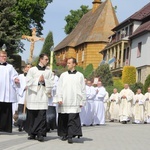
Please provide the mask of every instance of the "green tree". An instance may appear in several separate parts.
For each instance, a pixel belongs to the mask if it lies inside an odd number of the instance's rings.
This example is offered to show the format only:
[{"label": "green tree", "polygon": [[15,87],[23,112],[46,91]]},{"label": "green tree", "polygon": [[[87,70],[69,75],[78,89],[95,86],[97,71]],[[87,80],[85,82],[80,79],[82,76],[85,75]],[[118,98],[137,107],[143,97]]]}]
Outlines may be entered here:
[{"label": "green tree", "polygon": [[49,57],[54,44],[53,39],[53,33],[50,31],[46,37],[44,42],[43,47],[41,51],[41,53],[46,53]]},{"label": "green tree", "polygon": [[43,26],[42,26],[45,21],[43,18],[44,18],[45,10],[48,5],[48,4],[52,2],[52,0],[16,0],[16,3],[14,7],[13,8],[14,12],[15,10],[17,14],[17,19],[16,17],[15,22],[19,27],[18,29],[20,30],[22,34],[30,35],[31,33],[31,28],[34,27],[37,29],[37,35],[42,35]]},{"label": "green tree", "polygon": [[70,10],[70,15],[66,16],[65,19],[65,20],[67,23],[64,29],[65,33],[67,34],[71,33],[71,32],[76,26],[84,14],[85,14],[91,9],[88,9],[88,6],[83,5],[79,7],[82,9],[74,10]]},{"label": "green tree", "polygon": [[0,49],[4,43],[5,45],[6,43],[7,48],[6,50],[8,54],[8,56],[13,55],[11,54],[16,53],[21,50],[22,44],[20,41],[21,33],[18,29],[18,27],[15,23],[15,20],[17,16],[16,12],[11,9],[15,4],[15,0],[1,0],[0,3]]},{"label": "green tree", "polygon": [[104,86],[109,86],[113,85],[113,81],[112,74],[109,68],[109,65],[107,64],[102,64],[104,65],[100,65],[94,72],[94,77],[99,77],[102,82]]},{"label": "green tree", "polygon": [[149,74],[146,79],[144,85],[144,93],[146,93],[148,88],[150,85],[150,74]]},{"label": "green tree", "polygon": [[23,46],[25,45],[21,42],[21,35],[25,34],[27,35],[31,35],[31,28],[34,27],[37,29],[37,35],[41,35],[42,33],[43,28],[42,25],[45,21],[43,18],[45,13],[45,9],[52,0],[1,0],[0,3],[0,47],[4,44],[6,44],[7,48],[8,56],[9,56],[14,53],[22,52],[24,50]]}]

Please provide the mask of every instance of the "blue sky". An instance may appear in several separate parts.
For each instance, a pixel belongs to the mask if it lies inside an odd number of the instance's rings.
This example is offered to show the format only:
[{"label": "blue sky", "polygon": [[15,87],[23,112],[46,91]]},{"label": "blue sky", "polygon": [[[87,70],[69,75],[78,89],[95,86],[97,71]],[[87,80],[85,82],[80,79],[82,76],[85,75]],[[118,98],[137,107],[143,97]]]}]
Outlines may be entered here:
[{"label": "blue sky", "polygon": [[[64,32],[64,28],[66,24],[65,20],[64,19],[69,13],[70,15],[70,10],[75,10],[79,9],[81,5],[85,5],[90,7],[88,8],[92,8],[92,2],[95,0],[62,0],[64,1],[58,0],[53,0],[53,2],[49,4],[45,11],[45,13],[44,20],[46,21],[43,25],[44,30],[42,31],[43,35],[40,37],[46,37],[49,31],[53,32],[54,47],[66,37],[66,35]],[[137,11],[150,2],[150,0],[111,0],[113,6],[117,6],[117,12],[116,14],[119,21],[120,22],[124,21],[127,18]],[[26,49],[21,55],[23,60],[27,61],[27,60],[29,56],[30,42],[26,41],[27,40],[22,40],[25,45],[24,46],[25,50]],[[35,47],[33,56],[38,56],[42,48],[44,42],[40,41],[39,41],[35,43]],[[101,0],[103,1],[105,0]]]}]

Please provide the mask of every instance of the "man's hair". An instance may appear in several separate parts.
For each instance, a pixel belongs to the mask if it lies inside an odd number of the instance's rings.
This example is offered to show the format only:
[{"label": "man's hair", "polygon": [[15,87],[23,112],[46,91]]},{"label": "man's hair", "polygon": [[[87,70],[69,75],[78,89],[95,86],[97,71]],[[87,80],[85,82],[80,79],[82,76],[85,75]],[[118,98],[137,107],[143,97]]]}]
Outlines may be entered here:
[{"label": "man's hair", "polygon": [[5,51],[0,50],[0,54],[6,54],[7,56],[7,52]]},{"label": "man's hair", "polygon": [[43,53],[39,55],[39,62],[41,58],[42,59],[43,59],[45,55],[46,56],[49,57],[48,54],[44,53]]},{"label": "man's hair", "polygon": [[75,58],[73,57],[69,57],[71,58],[67,58],[69,59],[67,60],[72,59],[72,62],[77,65],[77,62]]},{"label": "man's hair", "polygon": [[29,64],[32,68],[32,64],[28,63],[26,64],[25,64],[24,68],[26,68]]}]

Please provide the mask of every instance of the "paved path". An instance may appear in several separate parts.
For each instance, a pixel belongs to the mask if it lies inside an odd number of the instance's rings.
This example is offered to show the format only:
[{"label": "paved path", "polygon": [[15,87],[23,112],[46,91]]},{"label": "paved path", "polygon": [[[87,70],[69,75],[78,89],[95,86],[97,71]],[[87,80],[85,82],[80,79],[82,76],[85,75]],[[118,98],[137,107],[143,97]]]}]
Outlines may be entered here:
[{"label": "paved path", "polygon": [[27,140],[27,134],[24,132],[18,132],[16,127],[13,129],[13,133],[11,134],[4,133],[0,132],[0,150],[150,150],[150,124],[143,124],[139,125],[135,124],[128,124],[124,125],[119,123],[106,123],[106,125],[105,126],[101,126],[83,127],[83,132],[84,136],[83,137],[79,139],[75,138],[73,144],[68,144],[67,141],[61,141],[57,134],[55,130],[48,134],[44,142],[39,142],[35,140]]}]

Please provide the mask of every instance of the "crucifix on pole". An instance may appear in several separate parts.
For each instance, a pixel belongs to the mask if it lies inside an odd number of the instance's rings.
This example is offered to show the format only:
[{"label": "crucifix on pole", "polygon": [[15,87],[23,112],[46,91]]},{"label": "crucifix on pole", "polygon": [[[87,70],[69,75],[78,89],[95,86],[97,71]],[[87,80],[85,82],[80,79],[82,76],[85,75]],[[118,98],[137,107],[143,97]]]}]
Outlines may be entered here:
[{"label": "crucifix on pole", "polygon": [[29,41],[30,43],[31,41],[30,50],[29,62],[32,63],[33,56],[34,46],[35,42],[40,41],[44,41],[44,38],[40,37],[37,37],[36,34],[36,28],[33,28],[32,31],[32,36],[22,35],[22,39],[25,39]]}]

